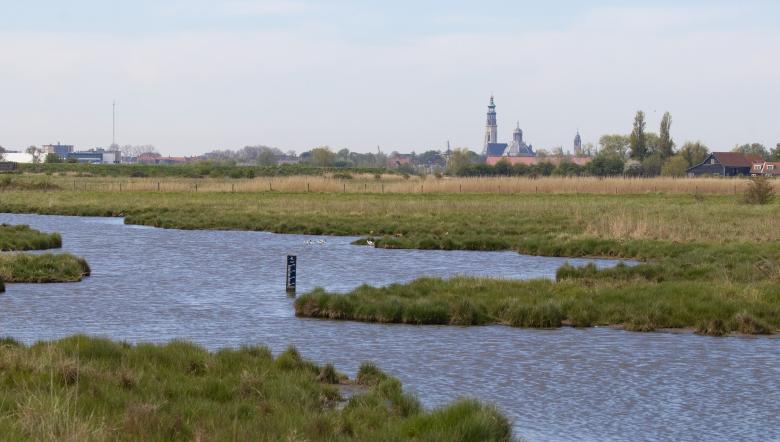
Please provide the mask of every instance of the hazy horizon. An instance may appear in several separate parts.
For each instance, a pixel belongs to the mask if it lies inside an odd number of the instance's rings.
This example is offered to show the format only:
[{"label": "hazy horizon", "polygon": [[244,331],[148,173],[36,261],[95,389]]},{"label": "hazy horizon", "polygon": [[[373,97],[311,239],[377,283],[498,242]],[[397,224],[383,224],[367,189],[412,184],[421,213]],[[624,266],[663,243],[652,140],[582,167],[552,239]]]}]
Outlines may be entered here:
[{"label": "hazy horizon", "polygon": [[486,109],[491,92],[496,96],[500,141],[509,141],[517,120],[534,148],[570,147],[578,129],[586,142],[597,143],[600,134],[629,133],[635,111],[646,111],[649,131],[656,131],[662,114],[668,110],[673,116],[672,134],[679,147],[685,140],[701,140],[713,150],[728,150],[736,144],[759,142],[770,148],[780,141],[777,104],[780,100],[779,5],[771,1],[748,0],[737,5],[723,1],[593,1],[585,5],[572,0],[546,2],[496,1],[489,6],[466,1],[394,2],[392,6],[356,1],[313,2],[288,0],[208,2],[204,0],[159,2],[144,0],[117,6],[97,1],[0,3],[3,25],[0,35],[0,94],[5,105],[0,108],[0,145],[10,149],[60,142],[86,149],[111,144],[111,105],[117,100],[117,144],[154,144],[163,154],[186,155],[260,144],[298,152],[322,145],[356,151],[419,152],[451,146],[481,151]]}]

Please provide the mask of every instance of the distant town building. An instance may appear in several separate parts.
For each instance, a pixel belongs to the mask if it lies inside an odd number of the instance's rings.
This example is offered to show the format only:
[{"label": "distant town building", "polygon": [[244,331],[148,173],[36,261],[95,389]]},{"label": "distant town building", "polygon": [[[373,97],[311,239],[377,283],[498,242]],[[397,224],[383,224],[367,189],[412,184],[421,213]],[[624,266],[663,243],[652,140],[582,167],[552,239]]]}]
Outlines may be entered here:
[{"label": "distant town building", "polygon": [[513,139],[511,144],[503,143],[498,143],[498,132],[496,108],[493,95],[491,95],[488,107],[486,127],[485,128],[485,139],[484,143],[483,156],[488,157],[532,157],[536,156],[532,146],[525,143],[523,139],[523,132],[518,122],[517,126],[513,133]]},{"label": "distant town building", "polygon": [[742,175],[747,176],[751,174],[751,171],[756,163],[764,163],[764,159],[759,155],[752,155],[735,152],[713,152],[708,155],[703,162],[687,169],[687,175],[691,177],[704,175],[721,176],[737,176]]},{"label": "distant town building", "polygon": [[773,177],[780,176],[780,162],[767,162],[765,161],[760,163],[754,163],[751,170],[751,176],[762,176]]},{"label": "distant town building", "polygon": [[545,163],[549,163],[557,166],[558,165],[563,162],[567,162],[575,164],[579,166],[584,166],[592,161],[592,157],[582,156],[571,156],[566,155],[562,156],[549,156],[541,157],[537,156],[531,157],[527,156],[523,157],[513,157],[509,156],[495,157],[490,157],[486,158],[486,165],[494,166],[501,161],[507,161],[510,165],[523,164],[528,165],[528,166]]},{"label": "distant town building", "polygon": [[579,131],[577,131],[573,144],[573,151],[574,155],[578,157],[583,155],[582,142],[582,140]]},{"label": "distant town building", "polygon": [[67,158],[68,154],[74,152],[74,145],[63,145],[58,142],[57,144],[43,145],[42,150],[47,154],[52,153],[50,154],[55,154],[63,158]]},{"label": "distant town building", "polygon": [[7,151],[1,154],[2,160],[9,162],[27,164],[35,162],[35,156],[29,153],[11,151]]},{"label": "distant town building", "polygon": [[17,169],[17,162],[5,161],[0,161],[0,172],[11,172]]},{"label": "distant town building", "polygon": [[283,165],[287,164],[289,165],[296,164],[300,164],[300,158],[297,156],[285,154],[280,155],[276,155],[274,159],[277,165]]},{"label": "distant town building", "polygon": [[393,169],[397,169],[403,165],[412,165],[412,154],[399,154],[398,152],[394,152],[387,158],[387,168]]},{"label": "distant town building", "polygon": [[103,149],[91,149],[87,151],[70,152],[64,158],[73,159],[81,163],[96,164],[119,164],[121,161],[121,152],[117,151],[107,151]]},{"label": "distant town building", "polygon": [[136,162],[140,164],[159,164],[159,160],[162,156],[160,154],[151,152],[146,152],[141,154],[136,157]]}]

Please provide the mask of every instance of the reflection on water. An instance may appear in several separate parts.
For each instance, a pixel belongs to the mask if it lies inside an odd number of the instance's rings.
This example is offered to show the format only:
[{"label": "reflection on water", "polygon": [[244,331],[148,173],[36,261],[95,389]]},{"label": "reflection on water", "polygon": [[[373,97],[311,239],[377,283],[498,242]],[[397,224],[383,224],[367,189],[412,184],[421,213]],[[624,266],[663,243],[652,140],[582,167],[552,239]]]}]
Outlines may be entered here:
[{"label": "reflection on water", "polygon": [[[326,244],[305,244],[312,237],[254,232],[182,231],[123,225],[121,219],[17,215],[0,215],[0,222],[29,224],[37,229],[62,232],[64,248],[88,259],[94,275],[79,284],[7,285],[7,293],[0,295],[0,334],[29,342],[83,333],[131,341],[165,341],[176,338],[191,340],[212,349],[249,343],[264,343],[277,353],[292,343],[307,357],[320,362],[330,362],[353,375],[361,361],[372,360],[397,377],[428,406],[435,406],[465,395],[493,402],[514,421],[517,433],[530,440],[691,440],[780,439],[780,429],[774,408],[780,401],[780,339],[708,338],[684,334],[637,334],[605,329],[537,331],[495,326],[470,328],[363,324],[295,318],[284,288],[285,254],[299,256],[298,282],[301,293],[316,286],[344,292],[364,283],[379,285],[408,281],[422,275],[448,276],[463,274],[513,278],[551,277],[564,261],[580,264],[588,261],[520,256],[514,253],[384,250],[349,245],[354,238],[320,237]],[[598,265],[614,265],[615,261],[598,261]]]}]

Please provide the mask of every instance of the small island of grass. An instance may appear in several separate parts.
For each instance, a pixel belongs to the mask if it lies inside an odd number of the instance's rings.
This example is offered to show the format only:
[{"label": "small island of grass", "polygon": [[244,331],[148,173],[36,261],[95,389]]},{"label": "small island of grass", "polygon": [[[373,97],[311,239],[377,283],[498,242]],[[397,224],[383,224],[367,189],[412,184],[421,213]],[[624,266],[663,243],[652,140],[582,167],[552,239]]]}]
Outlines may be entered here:
[{"label": "small island of grass", "polygon": [[35,230],[26,225],[18,225],[0,224],[0,251],[17,251],[44,250],[58,248],[62,246],[61,236],[57,233],[46,233]]},{"label": "small island of grass", "polygon": [[70,254],[33,254],[17,253],[20,251],[43,250],[61,247],[62,243],[61,236],[57,233],[46,233],[35,230],[25,225],[16,225],[0,224],[0,270],[0,293],[6,289],[4,283],[38,283],[77,282],[90,275],[91,271],[85,260]]},{"label": "small island of grass", "polygon": [[38,255],[30,254],[12,253],[10,254],[0,254],[0,280],[9,283],[44,283],[67,282],[77,282],[90,275],[91,271],[89,266],[85,260],[70,254],[42,254]]},{"label": "small island of grass", "polygon": [[471,325],[501,324],[516,327],[538,328],[609,326],[618,326],[633,331],[651,331],[668,328],[693,329],[702,334],[720,336],[733,333],[754,334],[769,334],[780,330],[780,289],[776,283],[780,268],[777,247],[767,247],[760,251],[751,245],[732,244],[692,249],[664,259],[632,266],[621,264],[613,268],[599,270],[593,264],[583,267],[564,266],[557,271],[557,281],[540,279],[527,281],[461,277],[450,279],[422,278],[407,284],[394,284],[387,287],[362,286],[346,294],[328,293],[320,288],[297,298],[294,305],[296,316],[327,319],[385,323]]},{"label": "small island of grass", "polygon": [[423,410],[417,399],[404,391],[399,381],[383,373],[371,363],[363,364],[353,382],[329,365],[319,366],[304,360],[293,347],[274,358],[268,348],[255,346],[209,352],[195,345],[176,341],[163,345],[118,343],[103,339],[75,336],[56,342],[24,346],[10,339],[0,340],[0,379],[4,400],[0,401],[0,434],[9,440],[324,440],[332,441],[373,440],[511,441],[512,437],[510,422],[494,408],[472,400],[462,400],[432,411]]}]

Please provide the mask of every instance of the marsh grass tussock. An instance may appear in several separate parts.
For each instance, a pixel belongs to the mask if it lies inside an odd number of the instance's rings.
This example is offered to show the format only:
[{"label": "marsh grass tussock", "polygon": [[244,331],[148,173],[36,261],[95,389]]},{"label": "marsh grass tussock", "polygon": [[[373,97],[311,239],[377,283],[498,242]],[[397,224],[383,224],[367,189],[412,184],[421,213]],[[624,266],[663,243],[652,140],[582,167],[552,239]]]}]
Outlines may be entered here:
[{"label": "marsh grass tussock", "polygon": [[43,283],[66,282],[77,282],[90,275],[91,269],[85,260],[70,254],[35,254],[12,253],[8,254],[0,254],[0,280],[9,283]]},{"label": "marsh grass tussock", "polygon": [[28,226],[24,225],[16,225],[0,224],[0,251],[14,251],[37,250],[43,250],[57,248],[61,247],[62,243],[61,236],[56,233],[45,233],[32,229]]},{"label": "marsh grass tussock", "polygon": [[347,400],[341,397],[338,384],[352,383],[328,365],[320,367],[301,358],[297,350],[289,349],[275,358],[265,347],[247,347],[210,352],[186,342],[173,342],[163,345],[144,344],[132,345],[82,336],[74,336],[63,340],[26,346],[9,339],[0,340],[0,380],[3,386],[3,397],[0,401],[0,433],[7,440],[95,441],[112,440],[402,440],[512,441],[511,424],[494,408],[475,401],[463,400],[433,411],[424,411],[415,397],[404,392],[400,382],[371,365],[370,373],[361,366],[362,391]]}]

